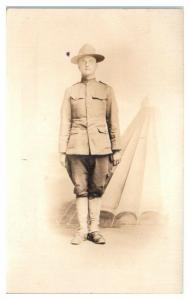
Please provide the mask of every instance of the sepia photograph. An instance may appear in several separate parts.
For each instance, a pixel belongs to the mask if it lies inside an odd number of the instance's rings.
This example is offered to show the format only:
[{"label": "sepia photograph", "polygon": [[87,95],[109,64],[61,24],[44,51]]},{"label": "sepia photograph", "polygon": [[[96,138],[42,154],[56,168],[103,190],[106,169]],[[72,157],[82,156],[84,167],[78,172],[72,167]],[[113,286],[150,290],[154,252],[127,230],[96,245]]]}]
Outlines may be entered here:
[{"label": "sepia photograph", "polygon": [[8,7],[6,28],[7,40],[7,90],[6,113],[8,193],[6,206],[7,264],[6,280],[8,293],[127,293],[178,294],[183,292],[183,119],[184,112],[183,103],[183,8],[101,7],[86,8],[78,7],[69,8],[63,7]]}]

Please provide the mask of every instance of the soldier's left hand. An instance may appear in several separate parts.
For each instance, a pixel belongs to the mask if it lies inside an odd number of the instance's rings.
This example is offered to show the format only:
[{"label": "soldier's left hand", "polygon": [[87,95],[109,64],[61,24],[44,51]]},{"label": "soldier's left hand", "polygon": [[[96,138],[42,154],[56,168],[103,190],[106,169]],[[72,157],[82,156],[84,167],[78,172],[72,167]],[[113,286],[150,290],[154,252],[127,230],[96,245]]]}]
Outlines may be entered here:
[{"label": "soldier's left hand", "polygon": [[112,161],[114,166],[118,165],[119,164],[121,159],[121,155],[120,151],[115,151],[112,155]]}]

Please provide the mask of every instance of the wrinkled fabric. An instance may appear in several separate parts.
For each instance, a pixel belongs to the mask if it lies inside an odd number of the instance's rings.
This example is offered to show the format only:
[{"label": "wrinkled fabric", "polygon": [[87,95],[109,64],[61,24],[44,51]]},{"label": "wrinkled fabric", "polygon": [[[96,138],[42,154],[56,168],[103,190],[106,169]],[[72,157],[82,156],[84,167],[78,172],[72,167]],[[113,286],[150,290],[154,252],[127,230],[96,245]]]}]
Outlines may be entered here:
[{"label": "wrinkled fabric", "polygon": [[76,155],[66,155],[66,168],[69,175],[74,185],[74,192],[77,197],[86,197],[91,198],[100,197],[103,195],[106,183],[109,176],[110,166],[109,155],[96,156]]},{"label": "wrinkled fabric", "polygon": [[82,81],[72,86],[66,90],[62,105],[59,138],[59,152],[68,154],[85,155],[96,155],[111,154],[113,150],[121,150],[120,139],[120,134],[118,116],[118,110],[113,90],[111,87],[106,84],[97,81],[94,79],[86,82]]}]

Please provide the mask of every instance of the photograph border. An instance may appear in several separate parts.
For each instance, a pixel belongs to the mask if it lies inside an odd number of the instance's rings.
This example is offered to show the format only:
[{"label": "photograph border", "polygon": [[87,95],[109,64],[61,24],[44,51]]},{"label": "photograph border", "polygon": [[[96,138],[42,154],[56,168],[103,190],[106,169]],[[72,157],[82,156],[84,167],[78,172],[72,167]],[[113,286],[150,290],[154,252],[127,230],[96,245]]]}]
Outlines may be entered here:
[{"label": "photograph border", "polygon": [[[124,7],[133,8],[177,8],[184,7],[184,35],[185,39],[184,60],[184,127],[184,143],[185,147],[184,152],[184,261],[183,294],[164,295],[172,298],[172,300],[180,296],[185,297],[190,297],[189,273],[190,263],[189,255],[190,251],[190,246],[188,237],[190,236],[189,216],[190,206],[189,202],[190,196],[190,186],[189,182],[190,174],[190,162],[189,158],[190,148],[190,124],[189,119],[190,106],[189,102],[190,96],[188,79],[190,76],[189,53],[190,53],[189,37],[190,4],[186,1],[135,1],[55,1],[28,1],[1,1],[0,8],[0,26],[1,48],[0,89],[1,96],[0,109],[0,114],[1,156],[0,166],[1,185],[3,188],[0,193],[1,200],[0,205],[0,225],[1,229],[0,260],[0,290],[2,299],[10,296],[19,299],[22,297],[26,297],[25,294],[6,294],[6,212],[6,195],[8,187],[6,180],[6,154],[6,83],[6,8],[54,8],[89,8],[120,8]],[[47,296],[47,298],[61,296],[70,296],[64,294],[27,294],[27,297],[31,298],[36,297],[40,299]],[[151,294],[132,295],[128,294],[120,295],[116,293],[117,297],[123,296],[130,297],[140,297],[146,299],[153,296],[162,297],[163,295]],[[103,297],[107,296],[112,297],[116,296],[113,294],[102,294]],[[88,297],[89,295],[79,295],[81,298]],[[97,295],[91,295],[93,297]]]}]

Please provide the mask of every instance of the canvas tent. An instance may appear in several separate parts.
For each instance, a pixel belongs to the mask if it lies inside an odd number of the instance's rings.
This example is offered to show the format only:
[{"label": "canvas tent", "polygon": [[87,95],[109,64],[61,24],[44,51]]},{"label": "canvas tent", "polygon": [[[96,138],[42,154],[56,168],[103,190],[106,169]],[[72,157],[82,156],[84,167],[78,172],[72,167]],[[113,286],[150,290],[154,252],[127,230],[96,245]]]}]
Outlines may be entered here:
[{"label": "canvas tent", "polygon": [[[114,167],[110,163],[110,172],[103,197],[102,196],[101,219],[100,225],[107,227],[114,226],[119,226],[127,224],[135,224],[146,220],[147,216],[151,216],[151,222],[155,221],[161,213],[162,203],[162,199],[160,183],[159,161],[156,126],[156,108],[149,106],[147,101],[144,100],[139,111],[122,136],[122,155],[120,164]],[[75,207],[75,201],[69,201],[63,209],[62,222],[68,225],[75,224],[77,221]]]}]

